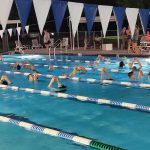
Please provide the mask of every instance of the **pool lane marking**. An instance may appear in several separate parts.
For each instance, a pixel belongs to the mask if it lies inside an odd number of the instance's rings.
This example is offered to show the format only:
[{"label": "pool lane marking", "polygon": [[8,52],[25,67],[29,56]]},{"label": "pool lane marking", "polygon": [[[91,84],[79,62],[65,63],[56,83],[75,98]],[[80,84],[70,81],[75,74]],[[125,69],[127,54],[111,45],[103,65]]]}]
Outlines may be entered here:
[{"label": "pool lane marking", "polygon": [[[92,78],[87,78],[87,79],[79,77],[72,77],[72,78],[70,77],[58,76],[59,79],[67,79],[80,82],[85,82],[89,83],[102,84],[114,85],[118,85],[130,87],[135,87],[148,89],[150,88],[150,84],[140,83],[128,82],[120,81],[104,80],[100,80]],[[28,76],[30,74],[32,73],[26,72],[24,73],[20,72],[6,71],[0,70],[1,73],[11,74],[20,75]],[[56,75],[46,74],[37,74],[40,76],[48,78],[51,78]]]},{"label": "pool lane marking", "polygon": [[[127,73],[131,71],[132,70],[128,70],[114,69],[108,69],[108,72],[117,73]],[[72,69],[75,67],[64,66],[52,65],[54,68],[59,68],[68,69]],[[88,71],[97,70],[95,71],[100,71],[101,73],[101,68],[96,68],[86,67],[84,68]],[[36,67],[47,67],[51,65],[49,64],[50,65],[46,64],[42,65],[36,64],[32,64]],[[13,65],[16,63],[3,62],[4,65]],[[148,71],[144,71],[145,75],[146,74],[150,73]],[[28,66],[31,64],[27,64]]]},{"label": "pool lane marking", "polygon": [[0,116],[0,120],[1,122],[5,122],[13,124],[17,126],[22,127],[28,130],[32,131],[37,132],[51,136],[53,136],[68,140],[69,140],[78,144],[87,146],[101,150],[101,149],[106,150],[122,150],[124,149],[114,146],[110,145],[100,142],[94,140],[89,138],[81,137],[83,136],[74,135],[74,134],[63,131],[62,131],[59,129],[50,128],[46,127],[48,128],[41,126],[43,125],[38,125],[31,123],[23,121],[17,119],[9,118],[11,117]]},{"label": "pool lane marking", "polygon": [[64,93],[59,93],[59,92],[57,93],[45,90],[41,90],[30,88],[25,88],[16,86],[12,86],[2,85],[1,83],[0,88],[3,89],[8,89],[16,91],[23,91],[29,93],[42,94],[40,95],[47,96],[53,96],[65,99],[72,99],[78,101],[93,103],[100,105],[105,105],[110,106],[123,108],[128,109],[139,111],[142,111],[150,113],[150,107],[148,106],[135,104],[131,103],[115,101],[104,99],[100,99],[88,97],[79,95],[75,95]]}]

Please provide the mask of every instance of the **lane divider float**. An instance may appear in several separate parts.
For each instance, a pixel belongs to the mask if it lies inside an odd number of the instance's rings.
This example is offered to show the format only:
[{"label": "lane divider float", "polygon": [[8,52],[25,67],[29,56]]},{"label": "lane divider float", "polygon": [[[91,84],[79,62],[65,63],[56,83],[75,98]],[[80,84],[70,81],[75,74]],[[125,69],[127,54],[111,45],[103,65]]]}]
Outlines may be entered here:
[{"label": "lane divider float", "polygon": [[[76,77],[72,77],[58,76],[59,79],[67,79],[80,82],[84,82],[98,84],[103,84],[114,85],[118,85],[130,87],[134,87],[148,89],[150,88],[150,84],[141,83],[133,82],[116,81],[110,80],[102,80],[91,78],[89,78],[85,79],[87,78]],[[28,76],[30,74],[32,73],[26,72],[24,73],[20,72],[6,71],[0,70],[1,73],[11,74],[20,75]],[[56,75],[46,74],[39,74],[41,73],[37,74],[42,77],[51,78]]]},{"label": "lane divider float", "polygon": [[118,147],[102,143],[103,142],[99,142],[92,139],[83,137],[81,136],[75,135],[71,133],[65,132],[58,129],[43,127],[44,126],[34,124],[32,123],[26,122],[19,120],[14,119],[9,117],[1,116],[0,115],[0,120],[1,122],[5,122],[13,124],[17,126],[22,127],[28,130],[32,131],[37,132],[51,136],[58,137],[64,139],[69,140],[76,143],[77,144],[88,146],[94,148],[101,150],[123,150],[123,149]]},{"label": "lane divider float", "polygon": [[109,106],[118,107],[122,108],[129,109],[137,111],[147,112],[150,113],[150,106],[140,105],[131,103],[115,101],[104,99],[100,99],[94,98],[78,95],[73,95],[65,93],[61,93],[59,92],[57,93],[45,90],[41,90],[29,88],[25,88],[16,86],[9,86],[0,84],[0,88],[5,90],[8,89],[16,91],[23,91],[29,93],[42,94],[40,95],[47,96],[53,96],[65,99],[70,99],[83,102],[94,103],[100,105],[105,105]]}]

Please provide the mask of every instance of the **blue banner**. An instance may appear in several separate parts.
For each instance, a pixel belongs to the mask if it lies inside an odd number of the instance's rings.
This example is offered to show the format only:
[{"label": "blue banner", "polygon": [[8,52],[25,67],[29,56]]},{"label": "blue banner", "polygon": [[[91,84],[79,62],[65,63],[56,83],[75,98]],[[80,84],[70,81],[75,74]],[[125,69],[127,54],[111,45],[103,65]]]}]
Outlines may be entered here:
[{"label": "blue banner", "polygon": [[32,0],[15,0],[18,12],[21,22],[23,28],[26,26],[28,18],[32,4]]},{"label": "blue banner", "polygon": [[90,33],[92,29],[95,18],[97,11],[98,6],[97,5],[89,4],[84,4],[84,10],[87,23],[88,34],[89,33]]},{"label": "blue banner", "polygon": [[140,17],[141,21],[141,22],[143,29],[144,34],[146,34],[148,23],[149,19],[149,15],[150,11],[149,9],[140,9],[139,12]]},{"label": "blue banner", "polygon": [[67,6],[67,2],[65,1],[60,1],[56,0],[52,2],[52,8],[55,21],[56,28],[57,32],[59,32],[62,24],[65,13]]},{"label": "blue banner", "polygon": [[119,31],[119,33],[121,33],[123,24],[123,22],[125,15],[125,8],[121,7],[113,7],[113,10],[116,17],[117,27]]}]

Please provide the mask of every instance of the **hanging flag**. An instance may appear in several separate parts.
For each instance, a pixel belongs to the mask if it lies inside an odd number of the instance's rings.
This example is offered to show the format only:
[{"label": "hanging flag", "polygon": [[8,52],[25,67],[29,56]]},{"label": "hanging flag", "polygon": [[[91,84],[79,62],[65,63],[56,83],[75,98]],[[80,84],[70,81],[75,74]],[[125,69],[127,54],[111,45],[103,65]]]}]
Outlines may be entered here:
[{"label": "hanging flag", "polygon": [[3,37],[4,30],[0,30],[0,35],[2,39]]},{"label": "hanging flag", "polygon": [[146,34],[148,24],[150,11],[149,9],[139,9],[139,14],[142,26],[143,30],[143,33]]},{"label": "hanging flag", "polygon": [[72,23],[72,28],[74,37],[75,37],[76,31],[77,31],[81,16],[83,10],[83,6],[85,6],[81,3],[68,2],[68,6],[70,14],[70,18]]},{"label": "hanging flag", "polygon": [[100,5],[98,7],[101,23],[104,37],[106,36],[106,33],[108,26],[112,11],[113,7],[112,6],[108,6]]},{"label": "hanging flag", "polygon": [[15,32],[17,32],[16,28],[11,29],[13,30],[14,35],[15,37],[17,33]]},{"label": "hanging flag", "polygon": [[39,28],[40,29],[40,33],[42,34],[45,23],[50,9],[51,4],[51,0],[33,0],[33,2],[34,6],[37,19]]},{"label": "hanging flag", "polygon": [[15,0],[18,12],[21,22],[23,28],[26,26],[28,18],[32,4],[32,0]]},{"label": "hanging flag", "polygon": [[87,23],[88,34],[89,33],[90,33],[92,29],[95,18],[97,11],[98,6],[96,5],[88,4],[84,4],[84,10]]},{"label": "hanging flag", "polygon": [[125,15],[125,8],[121,7],[113,7],[114,14],[116,18],[117,26],[117,30],[118,28],[119,33],[121,33],[123,24],[123,22]]},{"label": "hanging flag", "polygon": [[55,21],[56,28],[57,32],[59,32],[61,27],[62,23],[65,13],[67,6],[67,2],[65,1],[54,1],[52,4],[52,8]]},{"label": "hanging flag", "polygon": [[29,30],[29,26],[25,26],[26,33],[28,34]]},{"label": "hanging flag", "polygon": [[12,29],[8,29],[8,32],[11,38],[12,35]]},{"label": "hanging flag", "polygon": [[138,14],[139,10],[140,9],[134,8],[126,8],[126,14],[130,28],[131,32],[131,36],[133,37],[136,24]]},{"label": "hanging flag", "polygon": [[2,26],[3,30],[5,30],[7,23],[10,12],[12,7],[13,1],[14,0],[0,0],[0,19]]},{"label": "hanging flag", "polygon": [[20,35],[21,31],[21,27],[17,27],[16,29],[18,34]]}]

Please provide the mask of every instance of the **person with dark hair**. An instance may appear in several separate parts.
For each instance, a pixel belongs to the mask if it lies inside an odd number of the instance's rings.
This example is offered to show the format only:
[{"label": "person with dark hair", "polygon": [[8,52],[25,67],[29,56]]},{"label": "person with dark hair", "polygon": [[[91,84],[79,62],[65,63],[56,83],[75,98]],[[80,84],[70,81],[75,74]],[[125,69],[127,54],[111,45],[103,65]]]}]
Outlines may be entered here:
[{"label": "person with dark hair", "polygon": [[119,69],[122,69],[125,65],[123,61],[120,61],[119,65]]},{"label": "person with dark hair", "polygon": [[6,85],[10,85],[12,83],[9,79],[8,76],[4,75],[2,75],[0,79],[0,84]]},{"label": "person with dark hair", "polygon": [[17,69],[19,72],[21,69],[21,64],[20,66],[19,62],[14,63],[16,64],[10,66],[11,69]]},{"label": "person with dark hair", "polygon": [[[59,77],[54,76],[54,78],[53,76],[49,83],[48,88],[50,88],[52,91],[57,92],[64,92],[68,89],[67,88],[65,85],[61,84],[58,78]],[[52,86],[55,81],[57,84],[57,88],[53,88]]]}]

